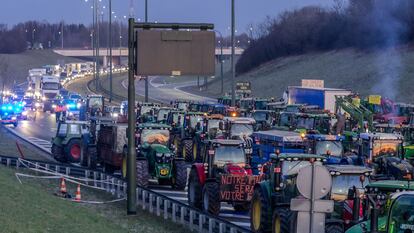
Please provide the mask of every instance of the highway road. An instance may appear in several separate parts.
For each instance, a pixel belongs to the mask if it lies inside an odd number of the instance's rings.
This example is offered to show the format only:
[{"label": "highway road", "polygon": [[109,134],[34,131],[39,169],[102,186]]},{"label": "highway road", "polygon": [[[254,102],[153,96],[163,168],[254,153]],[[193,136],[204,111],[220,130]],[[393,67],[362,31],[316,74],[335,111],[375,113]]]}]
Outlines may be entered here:
[{"label": "highway road", "polygon": [[[173,100],[179,99],[183,99],[198,102],[215,103],[217,100],[210,98],[206,97],[192,94],[181,90],[181,88],[197,85],[197,81],[190,81],[186,82],[165,84],[164,81],[164,77],[150,77],[149,88],[149,98],[159,102],[165,103],[169,103]],[[135,82],[136,94],[144,97],[145,91],[145,82],[142,80]],[[128,79],[122,79],[122,85],[125,90],[127,90],[128,84]]]}]

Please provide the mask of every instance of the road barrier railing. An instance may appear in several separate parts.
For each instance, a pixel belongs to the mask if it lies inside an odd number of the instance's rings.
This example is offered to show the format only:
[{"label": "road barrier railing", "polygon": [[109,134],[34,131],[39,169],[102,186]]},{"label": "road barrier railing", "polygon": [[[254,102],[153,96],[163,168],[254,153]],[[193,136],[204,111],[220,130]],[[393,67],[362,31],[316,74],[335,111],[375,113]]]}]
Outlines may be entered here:
[{"label": "road barrier railing", "polygon": [[[137,203],[138,207],[153,214],[183,225],[189,228],[193,231],[199,232],[218,233],[246,233],[251,232],[247,229],[239,226],[219,217],[208,214],[191,207],[186,204],[168,197],[150,189],[138,186],[136,192]],[[114,175],[110,175],[98,170],[91,170],[76,166],[59,164],[27,159],[23,160],[15,157],[5,156],[0,156],[0,163],[8,167],[15,167],[16,169],[27,168],[37,171],[53,172],[55,174],[76,177],[83,180],[85,184],[102,189],[118,198],[126,198],[127,183],[123,179]]]}]

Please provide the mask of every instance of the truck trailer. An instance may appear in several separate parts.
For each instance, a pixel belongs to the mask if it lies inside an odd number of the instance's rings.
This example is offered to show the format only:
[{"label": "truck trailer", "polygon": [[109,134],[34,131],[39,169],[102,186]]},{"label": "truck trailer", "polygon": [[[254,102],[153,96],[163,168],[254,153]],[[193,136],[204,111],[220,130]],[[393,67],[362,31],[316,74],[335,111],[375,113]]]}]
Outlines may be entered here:
[{"label": "truck trailer", "polygon": [[290,86],[288,89],[288,104],[301,104],[314,105],[318,106],[322,109],[326,110],[332,113],[336,112],[335,111],[336,101],[335,96],[348,96],[352,94],[352,92],[348,90],[343,89],[329,88],[314,88],[294,86]]}]

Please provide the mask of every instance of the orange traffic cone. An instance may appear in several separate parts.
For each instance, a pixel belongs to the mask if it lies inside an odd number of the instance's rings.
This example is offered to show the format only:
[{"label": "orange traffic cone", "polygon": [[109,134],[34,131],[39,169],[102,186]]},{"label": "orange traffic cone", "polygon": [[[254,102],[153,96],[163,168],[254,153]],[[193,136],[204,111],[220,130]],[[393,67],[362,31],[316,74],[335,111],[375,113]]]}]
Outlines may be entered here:
[{"label": "orange traffic cone", "polygon": [[63,177],[61,178],[60,191],[62,194],[66,194],[67,192],[66,185],[65,184],[65,180]]},{"label": "orange traffic cone", "polygon": [[81,196],[80,185],[78,184],[76,193],[75,197],[75,201],[80,202],[81,200]]}]

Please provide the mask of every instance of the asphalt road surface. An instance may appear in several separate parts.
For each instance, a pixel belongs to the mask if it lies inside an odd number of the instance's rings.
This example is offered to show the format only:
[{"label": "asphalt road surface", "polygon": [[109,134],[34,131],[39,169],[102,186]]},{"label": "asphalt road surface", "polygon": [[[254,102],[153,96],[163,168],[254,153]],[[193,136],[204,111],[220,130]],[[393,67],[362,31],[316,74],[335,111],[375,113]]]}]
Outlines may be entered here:
[{"label": "asphalt road surface", "polygon": [[[210,98],[192,94],[181,90],[181,88],[197,85],[197,81],[193,81],[178,83],[164,84],[163,77],[150,77],[149,88],[149,98],[163,103],[169,103],[174,100],[183,99],[198,102],[215,103],[217,100]],[[142,80],[135,82],[136,94],[144,97],[145,91],[145,82]],[[128,80],[124,79],[122,81],[122,85],[126,91],[127,90],[128,84]]]}]

